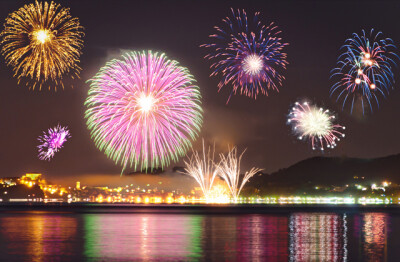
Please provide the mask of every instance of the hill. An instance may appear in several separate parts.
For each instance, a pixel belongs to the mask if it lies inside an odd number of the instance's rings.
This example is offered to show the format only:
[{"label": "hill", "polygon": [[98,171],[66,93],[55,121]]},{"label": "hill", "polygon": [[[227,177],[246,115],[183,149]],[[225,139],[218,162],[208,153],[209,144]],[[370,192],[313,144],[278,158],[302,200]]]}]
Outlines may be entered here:
[{"label": "hill", "polygon": [[368,159],[341,157],[314,157],[299,162],[289,167],[270,174],[264,174],[260,176],[253,177],[249,183],[250,186],[257,187],[257,185],[269,185],[295,187],[306,184],[323,185],[343,185],[354,180],[354,176],[367,182],[379,182],[383,180],[388,180],[395,183],[400,184],[400,154],[385,157],[372,159]]}]

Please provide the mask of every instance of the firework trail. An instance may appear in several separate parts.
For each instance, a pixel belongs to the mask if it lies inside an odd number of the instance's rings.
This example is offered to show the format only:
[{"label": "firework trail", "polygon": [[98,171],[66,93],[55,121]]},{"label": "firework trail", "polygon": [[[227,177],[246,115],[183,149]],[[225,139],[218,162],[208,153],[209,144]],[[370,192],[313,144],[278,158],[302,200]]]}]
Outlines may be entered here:
[{"label": "firework trail", "polygon": [[213,187],[214,180],[215,180],[218,174],[218,170],[216,165],[214,161],[215,149],[214,147],[212,151],[209,146],[207,153],[205,148],[204,139],[203,141],[203,148],[202,153],[197,152],[199,151],[194,151],[191,157],[185,163],[186,167],[184,173],[185,174],[194,178],[199,185],[203,193],[207,203],[211,203],[211,195],[213,192],[213,198],[215,198],[215,191],[212,191]]},{"label": "firework trail", "polygon": [[18,81],[24,80],[33,90],[38,83],[40,90],[44,83],[48,83],[50,88],[50,79],[55,85],[55,90],[58,85],[64,86],[62,82],[63,76],[68,75],[72,78],[79,77],[79,73],[82,69],[77,65],[83,45],[83,34],[78,18],[72,18],[68,8],[64,8],[53,2],[37,2],[25,5],[18,10],[10,14],[7,18],[4,25],[4,29],[1,34],[2,40],[0,44],[2,47],[1,53],[5,58],[7,65],[11,66]]},{"label": "firework trail", "polygon": [[248,20],[246,12],[238,10],[236,12],[231,8],[232,15],[223,19],[224,27],[215,27],[216,33],[209,36],[214,43],[200,45],[212,51],[204,57],[212,61],[211,69],[214,70],[211,76],[221,75],[221,79],[218,85],[220,91],[223,86],[232,85],[233,87],[231,94],[228,99],[227,104],[232,94],[236,94],[239,88],[241,94],[254,98],[260,93],[267,95],[269,90],[277,90],[281,86],[284,78],[279,71],[286,69],[287,62],[286,59],[287,55],[281,51],[288,43],[283,43],[279,35],[281,33],[273,23],[267,26],[262,23],[259,19],[259,13],[255,13],[254,19]]},{"label": "firework trail", "polygon": [[373,28],[368,36],[363,29],[361,36],[353,32],[352,38],[347,39],[342,47],[343,52],[339,57],[336,68],[333,68],[331,78],[336,80],[335,84],[330,88],[330,96],[336,96],[336,101],[342,101],[342,109],[344,109],[346,103],[350,103],[350,111],[352,114],[355,104],[360,104],[364,115],[365,107],[369,107],[372,113],[374,104],[379,107],[378,97],[381,96],[385,97],[389,94],[389,90],[393,88],[394,78],[392,70],[392,66],[396,65],[395,60],[399,57],[391,50],[397,49],[390,38],[383,38],[381,31],[375,34]]},{"label": "firework trail", "polygon": [[236,147],[232,148],[227,155],[221,154],[220,155],[221,160],[218,166],[218,171],[221,178],[225,181],[228,186],[233,199],[236,202],[244,185],[248,182],[249,179],[262,170],[258,168],[252,168],[248,171],[243,174],[240,173],[240,166],[241,160],[245,151],[244,151],[238,156]]},{"label": "firework trail", "polygon": [[109,62],[89,81],[91,86],[85,104],[87,108],[85,115],[87,119],[87,125],[98,148],[116,163],[120,163],[123,167],[122,172],[127,166],[144,169],[162,167],[184,155],[191,146],[191,141],[196,138],[202,123],[201,95],[193,77],[186,68],[179,66],[178,62],[168,59],[164,54],[154,53],[149,51],[131,52],[124,55],[122,60],[113,60]]},{"label": "firework trail", "polygon": [[38,147],[38,152],[39,152],[38,156],[40,160],[46,160],[50,161],[58,151],[62,148],[64,144],[71,136],[69,131],[67,127],[62,127],[59,125],[55,126],[57,127],[51,128],[46,132],[48,133],[44,132],[42,136],[39,136],[38,141],[41,143]]},{"label": "firework trail", "polygon": [[307,139],[311,141],[313,151],[317,148],[324,150],[325,147],[329,148],[333,148],[337,145],[335,141],[340,141],[340,137],[346,137],[342,132],[346,127],[333,123],[335,116],[327,110],[317,107],[306,102],[302,103],[296,102],[294,107],[291,110],[288,116],[288,124],[291,125],[294,132],[300,140]]}]

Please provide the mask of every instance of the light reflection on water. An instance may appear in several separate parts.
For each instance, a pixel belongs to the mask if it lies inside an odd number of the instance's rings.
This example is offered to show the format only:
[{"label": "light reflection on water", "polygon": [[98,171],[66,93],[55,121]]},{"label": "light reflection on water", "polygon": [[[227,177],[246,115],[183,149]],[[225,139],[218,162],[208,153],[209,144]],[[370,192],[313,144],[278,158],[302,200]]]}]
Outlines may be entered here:
[{"label": "light reflection on water", "polygon": [[76,251],[76,246],[75,241],[77,238],[77,221],[76,217],[67,215],[51,215],[41,212],[30,212],[29,215],[11,214],[6,215],[2,214],[0,217],[0,259],[3,255],[8,258],[20,258],[17,260],[32,261],[57,261],[57,257],[61,254],[64,256],[73,256]]},{"label": "light reflection on water", "polygon": [[363,227],[362,232],[365,232],[362,235],[363,250],[364,250],[363,254],[368,254],[363,256],[363,261],[374,261],[387,260],[387,237],[388,215],[384,213],[368,213],[363,215]]},{"label": "light reflection on water", "polygon": [[383,213],[362,213],[358,214],[328,213],[254,214],[222,215],[200,214],[132,213],[69,213],[24,212],[20,213],[0,213],[0,261],[166,261],[346,261],[395,261],[400,254],[399,245],[395,234],[389,246],[390,233],[400,230],[400,220],[398,215]]},{"label": "light reflection on water", "polygon": [[113,214],[88,214],[84,216],[84,248],[86,257],[111,260],[120,259],[126,260],[131,259],[142,259],[147,260],[153,258],[164,258],[172,260],[180,260],[188,258],[194,258],[199,256],[201,236],[200,227],[202,221],[198,217],[175,215],[141,214],[142,215],[122,214],[117,215]]},{"label": "light reflection on water", "polygon": [[313,213],[297,213],[290,216],[290,261],[347,261],[347,218],[346,214],[341,215],[337,214]]}]

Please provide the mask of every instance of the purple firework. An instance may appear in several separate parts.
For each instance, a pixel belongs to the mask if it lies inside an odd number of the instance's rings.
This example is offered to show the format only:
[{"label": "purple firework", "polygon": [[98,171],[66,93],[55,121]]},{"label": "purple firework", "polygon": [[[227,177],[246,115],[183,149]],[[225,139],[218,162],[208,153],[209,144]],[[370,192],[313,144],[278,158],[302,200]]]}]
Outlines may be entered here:
[{"label": "purple firework", "polygon": [[232,16],[223,19],[224,27],[215,27],[217,32],[209,36],[213,41],[213,43],[201,45],[212,50],[205,57],[213,62],[210,68],[214,70],[211,76],[219,75],[223,76],[218,85],[220,91],[223,86],[230,85],[234,86],[231,94],[236,94],[237,90],[240,89],[240,93],[250,97],[256,98],[257,94],[261,93],[267,96],[270,89],[278,91],[278,87],[281,86],[284,78],[278,71],[285,69],[288,63],[286,60],[287,54],[282,52],[283,48],[288,44],[282,42],[282,39],[277,36],[281,33],[273,23],[267,26],[262,23],[259,19],[259,12],[255,13],[253,20],[248,21],[246,11],[232,10]]},{"label": "purple firework", "polygon": [[149,51],[131,52],[124,55],[122,60],[115,59],[109,62],[90,81],[91,86],[85,104],[87,108],[85,115],[93,139],[100,150],[105,152],[107,156],[123,166],[123,171],[128,165],[144,169],[162,167],[184,155],[191,145],[191,141],[196,138],[202,123],[202,113],[199,89],[193,77],[185,67],[179,66],[178,62],[168,59],[164,54],[154,53]]},{"label": "purple firework", "polygon": [[70,133],[67,127],[62,127],[59,125],[55,126],[57,127],[51,128],[46,132],[43,132],[43,135],[38,138],[39,142],[41,143],[38,147],[39,154],[38,156],[40,160],[46,160],[50,161],[50,159],[54,157],[55,153],[59,151],[63,146],[63,145],[67,140],[67,139],[71,137]]}]

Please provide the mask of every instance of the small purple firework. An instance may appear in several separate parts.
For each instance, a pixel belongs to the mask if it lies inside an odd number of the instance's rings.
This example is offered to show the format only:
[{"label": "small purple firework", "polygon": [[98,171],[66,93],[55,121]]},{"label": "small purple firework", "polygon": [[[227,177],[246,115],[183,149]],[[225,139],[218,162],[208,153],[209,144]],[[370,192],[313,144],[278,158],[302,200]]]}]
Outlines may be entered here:
[{"label": "small purple firework", "polygon": [[38,150],[39,154],[38,156],[40,160],[46,160],[50,161],[50,159],[54,157],[55,153],[59,151],[63,146],[63,145],[67,140],[67,139],[71,137],[70,133],[67,127],[62,127],[59,125],[55,126],[57,127],[51,128],[46,132],[43,132],[43,135],[38,138],[41,144],[38,146]]},{"label": "small purple firework", "polygon": [[248,21],[246,11],[232,10],[232,16],[223,19],[224,27],[215,27],[217,32],[209,36],[213,41],[213,43],[200,45],[213,50],[204,57],[212,61],[211,69],[215,70],[210,76],[223,75],[218,85],[220,91],[224,85],[233,85],[233,89],[231,95],[236,93],[239,88],[240,93],[250,97],[255,98],[259,92],[267,96],[270,89],[278,91],[278,87],[281,86],[284,78],[278,71],[285,69],[288,63],[286,60],[287,55],[281,51],[288,44],[282,42],[282,39],[277,36],[281,33],[273,23],[267,26],[260,22],[258,11],[255,15],[253,20]]}]

